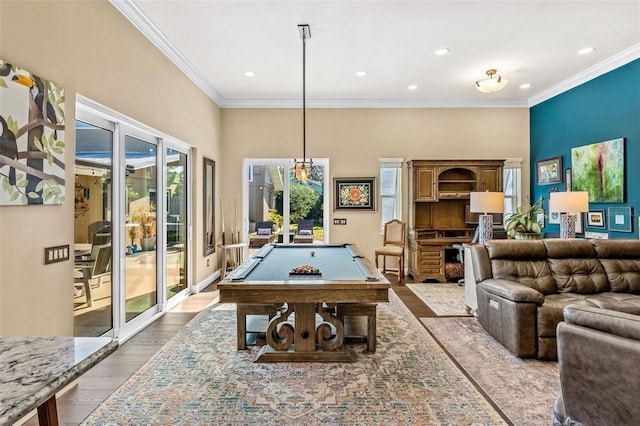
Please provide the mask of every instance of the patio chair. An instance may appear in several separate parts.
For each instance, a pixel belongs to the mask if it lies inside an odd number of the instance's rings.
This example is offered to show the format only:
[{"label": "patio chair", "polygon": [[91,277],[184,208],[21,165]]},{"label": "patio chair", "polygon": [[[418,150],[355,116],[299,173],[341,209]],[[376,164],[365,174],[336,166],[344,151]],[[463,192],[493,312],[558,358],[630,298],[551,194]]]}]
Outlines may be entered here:
[{"label": "patio chair", "polygon": [[274,243],[276,236],[273,232],[273,222],[269,221],[264,221],[262,222],[258,222],[257,232],[256,235],[250,237],[249,242],[249,248],[259,248],[266,244]]},{"label": "patio chair", "polygon": [[91,281],[98,278],[98,286],[102,286],[102,278],[111,274],[111,265],[112,249],[109,243],[104,245],[93,245],[90,259],[77,261],[75,263],[74,281],[76,286],[81,286],[84,291],[88,306],[93,306],[93,300],[91,290]]},{"label": "patio chair", "polygon": [[313,220],[300,220],[297,222],[298,228],[297,233],[294,235],[293,240],[294,244],[297,243],[305,243],[309,244],[313,243]]}]

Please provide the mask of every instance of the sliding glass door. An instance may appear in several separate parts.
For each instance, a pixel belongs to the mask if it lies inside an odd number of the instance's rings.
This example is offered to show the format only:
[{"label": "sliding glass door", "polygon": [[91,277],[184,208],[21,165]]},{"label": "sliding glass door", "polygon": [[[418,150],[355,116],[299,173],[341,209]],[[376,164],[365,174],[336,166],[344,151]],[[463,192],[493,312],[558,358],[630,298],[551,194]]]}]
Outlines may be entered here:
[{"label": "sliding glass door", "polygon": [[157,220],[157,145],[151,141],[143,139],[126,133],[124,139],[125,154],[124,185],[126,225],[131,243],[130,253],[125,257],[125,313],[127,322],[153,307],[158,303],[157,297],[158,291],[158,264],[156,231],[158,227]]},{"label": "sliding glass door", "polygon": [[190,267],[191,240],[189,231],[191,224],[191,150],[188,146],[138,124],[110,111],[78,104],[76,131],[75,253],[74,298],[75,336],[109,335],[121,338],[127,338],[160,314],[181,301],[191,290]]}]

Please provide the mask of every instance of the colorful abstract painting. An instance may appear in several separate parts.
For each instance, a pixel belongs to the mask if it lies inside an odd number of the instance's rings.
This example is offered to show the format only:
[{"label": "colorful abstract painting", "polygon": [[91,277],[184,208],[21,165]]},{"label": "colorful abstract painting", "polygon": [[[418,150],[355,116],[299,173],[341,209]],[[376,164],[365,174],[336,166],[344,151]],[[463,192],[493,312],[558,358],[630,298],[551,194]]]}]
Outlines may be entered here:
[{"label": "colorful abstract painting", "polygon": [[64,203],[65,179],[64,153],[65,149],[64,135],[65,125],[64,107],[65,101],[64,90],[61,86],[8,63],[0,59],[0,205],[59,204]]},{"label": "colorful abstract painting", "polygon": [[571,152],[573,181],[572,186],[573,191],[587,191],[589,195],[589,202],[624,202],[624,138],[620,138],[588,145],[572,148]]}]

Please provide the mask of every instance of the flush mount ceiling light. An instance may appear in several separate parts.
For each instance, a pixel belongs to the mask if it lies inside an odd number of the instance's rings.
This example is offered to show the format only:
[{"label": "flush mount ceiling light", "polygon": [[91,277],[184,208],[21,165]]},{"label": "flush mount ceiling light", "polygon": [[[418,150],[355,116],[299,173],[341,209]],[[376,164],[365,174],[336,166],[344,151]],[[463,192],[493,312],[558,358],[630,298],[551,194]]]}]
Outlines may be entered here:
[{"label": "flush mount ceiling light", "polygon": [[498,91],[504,88],[507,84],[508,80],[497,74],[497,69],[491,69],[486,71],[486,74],[490,77],[483,80],[476,81],[475,85],[478,90],[483,93],[493,93]]},{"label": "flush mount ceiling light", "polygon": [[298,181],[306,184],[312,171],[313,163],[311,157],[307,162],[306,155],[306,40],[311,37],[310,26],[306,24],[299,24],[298,27],[299,33],[302,40],[303,60],[302,68],[303,70],[303,88],[302,92],[303,110],[303,156],[301,162],[294,158],[295,168],[295,176]]}]

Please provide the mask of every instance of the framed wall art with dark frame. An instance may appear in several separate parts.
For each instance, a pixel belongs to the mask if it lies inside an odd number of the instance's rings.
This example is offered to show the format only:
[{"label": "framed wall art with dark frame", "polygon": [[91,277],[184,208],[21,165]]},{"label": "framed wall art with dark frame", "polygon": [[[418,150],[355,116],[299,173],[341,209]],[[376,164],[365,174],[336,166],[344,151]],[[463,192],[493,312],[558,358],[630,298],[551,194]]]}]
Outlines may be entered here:
[{"label": "framed wall art with dark frame", "polygon": [[203,255],[207,256],[215,252],[215,194],[215,161],[208,158],[203,158],[203,222]]},{"label": "framed wall art with dark frame", "polygon": [[559,156],[536,161],[536,183],[539,185],[545,185],[561,183],[563,182],[563,166],[562,157]]},{"label": "framed wall art with dark frame", "polygon": [[605,215],[604,210],[590,210],[587,214],[587,226],[592,227],[596,227],[605,228]]},{"label": "framed wall art with dark frame", "polygon": [[334,178],[334,210],[362,210],[375,211],[376,205],[376,196],[375,189],[376,177],[369,178]]},{"label": "framed wall art with dark frame", "polygon": [[631,207],[608,207],[608,228],[610,231],[627,232],[632,232],[632,211]]}]

